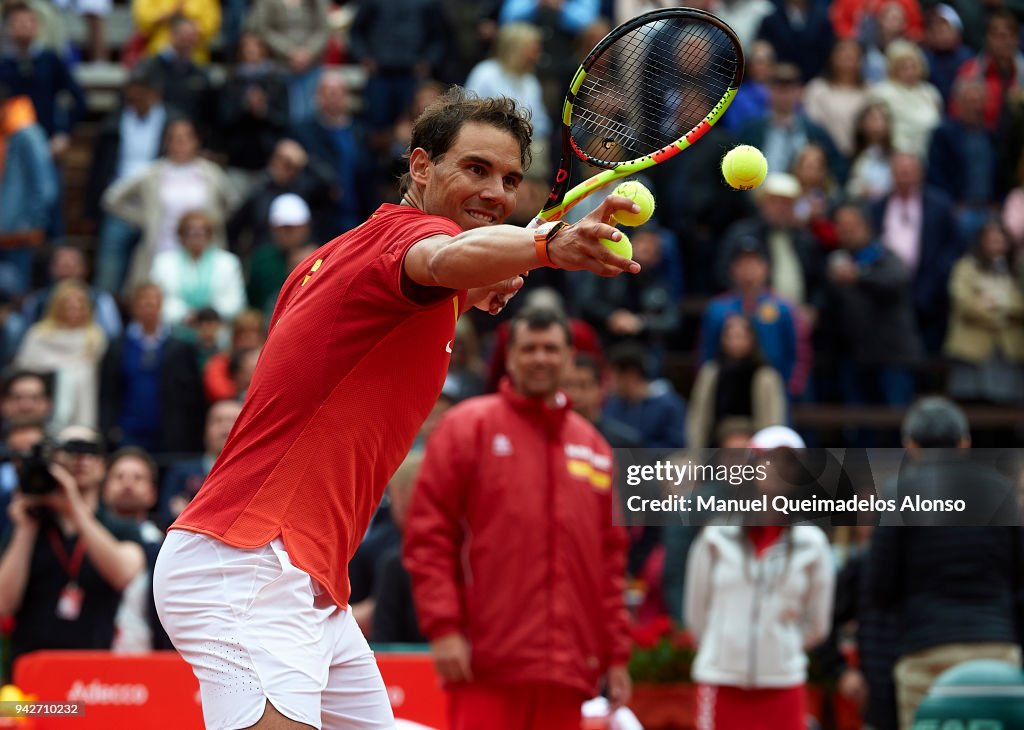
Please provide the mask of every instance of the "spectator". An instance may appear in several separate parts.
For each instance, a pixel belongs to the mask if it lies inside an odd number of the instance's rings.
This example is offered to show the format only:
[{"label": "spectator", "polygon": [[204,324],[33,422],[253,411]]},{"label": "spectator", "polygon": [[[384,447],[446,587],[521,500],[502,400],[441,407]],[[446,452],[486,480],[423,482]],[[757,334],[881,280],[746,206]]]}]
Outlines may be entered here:
[{"label": "spectator", "polygon": [[195,334],[195,343],[197,354],[197,362],[200,372],[202,372],[210,358],[219,353],[223,345],[222,339],[223,321],[217,311],[211,307],[203,307],[196,312],[192,322],[192,329]]},{"label": "spectator", "polygon": [[[46,440],[46,433],[40,423],[25,422],[20,424],[7,422],[4,432],[6,434],[3,445],[11,455],[30,454],[35,446]],[[11,521],[8,509],[14,494],[19,485],[19,479],[18,470],[12,461],[0,462],[0,536],[6,535],[11,527]]]},{"label": "spectator", "polygon": [[260,38],[270,50],[272,57],[285,71],[289,100],[289,114],[292,125],[296,125],[306,120],[314,112],[311,104],[319,77],[321,64],[328,39],[328,0],[303,0],[296,2],[285,0],[255,0],[248,12],[249,30]]},{"label": "spectator", "polygon": [[[905,527],[881,527],[874,531],[866,568],[871,598],[880,606],[898,612],[900,628],[898,649],[900,656],[894,670],[901,730],[910,730],[916,710],[937,676],[958,663],[971,660],[992,659],[1020,666],[1021,597],[1024,586],[1019,567],[1024,559],[1024,538],[1019,527]],[[969,460],[955,460],[949,450],[970,447],[970,433],[965,415],[956,405],[942,397],[930,397],[917,402],[903,420],[903,443],[913,461],[899,481],[902,490],[939,496],[962,497],[968,491],[977,498],[994,490],[1009,493],[1014,488],[999,474]],[[996,524],[1019,524],[1019,515],[1011,522],[1000,521]]]},{"label": "spectator", "polygon": [[922,162],[916,155],[902,153],[892,156],[893,192],[872,206],[874,224],[881,233],[882,244],[896,254],[911,276],[912,303],[918,330],[928,353],[937,354],[941,348],[948,322],[948,280],[953,264],[963,251],[962,239],[950,201],[944,193],[924,184]]},{"label": "spectator", "polygon": [[228,166],[250,173],[255,173],[263,169],[279,141],[287,132],[289,121],[287,82],[268,59],[267,46],[261,37],[253,33],[244,33],[239,42],[237,63],[231,76],[220,90],[219,123],[221,128],[230,131],[222,138]]},{"label": "spectator", "polygon": [[508,96],[518,99],[531,113],[531,120],[534,126],[534,140],[531,146],[531,155],[535,164],[546,165],[552,128],[551,122],[544,105],[543,90],[534,72],[541,57],[542,43],[541,31],[528,23],[515,22],[501,25],[496,38],[494,56],[477,64],[470,73],[464,87],[482,97],[499,96]]},{"label": "spectator", "polygon": [[930,10],[927,19],[927,33],[924,45],[924,50],[929,71],[929,80],[939,91],[945,102],[949,102],[956,74],[960,68],[972,55],[968,47],[963,44],[962,39],[963,24],[959,15],[953,7],[945,3],[939,3]]},{"label": "spectator", "polygon": [[1015,186],[1010,192],[1005,200],[1002,212],[1002,221],[1010,236],[1012,246],[1019,251],[1024,251],[1024,162],[1022,162]]},{"label": "spectator", "polygon": [[[109,0],[54,0],[53,5],[65,15],[70,9],[84,19],[86,27],[86,38],[85,55],[88,60],[95,62],[104,62],[108,60],[108,52],[104,25],[105,19],[111,12],[113,3]],[[64,54],[66,49],[66,41],[55,49]],[[54,22],[63,23],[63,18],[57,18]]]},{"label": "spectator", "polygon": [[856,201],[873,203],[889,194],[892,189],[892,174],[890,160],[892,151],[891,122],[888,106],[880,102],[866,104],[855,120],[854,145],[851,169],[846,186],[846,195]]},{"label": "spectator", "polygon": [[[144,569],[145,560],[136,526],[111,518],[100,506],[99,483],[102,479],[102,460],[98,479],[89,471],[80,471],[80,480],[58,461],[50,467],[55,489],[47,495],[28,495],[16,491],[8,510],[14,528],[5,535],[0,562],[0,616],[15,616],[15,628],[11,638],[11,657],[42,649],[110,649],[114,634],[114,619],[123,589]],[[76,428],[66,436],[99,444],[98,436],[88,428],[84,433]]]},{"label": "spectator", "polygon": [[854,204],[842,204],[834,213],[838,241],[841,248],[830,257],[828,273],[829,285],[829,307],[826,316],[831,325],[828,331],[844,361],[840,378],[847,404],[880,403],[892,406],[904,406],[910,403],[914,393],[913,375],[907,368],[919,358],[920,350],[911,301],[911,277],[903,262],[879,241],[872,226],[869,213]]},{"label": "spectator", "polygon": [[109,442],[123,446],[138,446],[156,454],[200,453],[202,449],[201,435],[205,407],[194,345],[171,334],[169,327],[161,323],[162,294],[158,286],[149,282],[140,285],[132,292],[130,303],[131,319],[121,338],[112,342],[103,361],[100,392],[102,430]]},{"label": "spectator", "polygon": [[611,385],[609,395],[605,402],[603,412],[606,417],[628,425],[640,433],[645,448],[669,450],[683,447],[685,443],[685,402],[670,386],[654,388],[648,375],[645,351],[643,347],[632,343],[622,343],[609,352],[608,362],[611,373]]},{"label": "spectator", "polygon": [[230,361],[235,353],[261,348],[267,336],[264,314],[259,310],[247,308],[235,317],[231,326],[231,342],[229,350],[210,357],[202,374],[203,386],[208,402],[212,403],[223,399],[235,399],[237,395],[237,388],[230,374]]},{"label": "spectator", "polygon": [[101,494],[104,507],[121,519],[137,525],[146,557],[146,568],[136,576],[124,590],[115,619],[115,633],[112,649],[118,653],[143,653],[154,649],[154,625],[150,620],[155,614],[152,596],[152,569],[164,536],[164,531],[150,519],[150,514],[157,501],[157,464],[145,450],[134,447],[127,447],[116,452],[111,456]]},{"label": "spectator", "polygon": [[[865,58],[864,62],[865,78],[870,84],[876,84],[885,78],[887,71],[887,53],[892,43],[898,40],[905,41],[916,46],[918,34],[911,38],[907,14],[904,8],[892,0],[888,0],[880,9],[872,26],[867,29],[867,35],[862,39],[865,46]],[[921,16],[919,10],[916,15]]]},{"label": "spectator", "polygon": [[[748,239],[753,238],[768,255],[770,279],[769,287],[775,294],[800,308],[803,318],[812,328],[823,301],[822,275],[823,264],[819,245],[796,217],[796,206],[802,194],[812,195],[814,191],[803,191],[798,180],[787,173],[771,173],[756,193],[757,215],[739,222],[729,228],[720,247],[716,272],[721,288],[727,288],[732,277],[731,270],[735,252],[742,247],[750,247]],[[826,203],[819,200],[816,204],[819,216]],[[805,213],[809,216],[812,210],[808,200]]]},{"label": "spectator", "polygon": [[374,642],[393,643],[427,643],[419,628],[410,577],[402,562],[401,534],[405,526],[411,497],[423,459],[422,453],[412,452],[405,460],[388,483],[389,511],[400,540],[382,552],[378,557],[378,575],[374,591],[374,604],[371,637]]},{"label": "spectator", "polygon": [[363,95],[366,123],[371,130],[387,130],[408,106],[417,83],[431,75],[432,70],[440,67],[445,51],[444,39],[449,36],[443,6],[436,0],[393,0],[383,3],[367,0],[359,0],[349,36],[349,50],[353,61],[362,65],[367,74]]},{"label": "spectator", "polygon": [[112,294],[120,291],[132,250],[139,240],[139,227],[111,213],[104,213],[101,202],[104,191],[115,184],[132,178],[159,157],[168,119],[175,114],[163,104],[161,83],[152,71],[137,67],[129,75],[123,88],[121,106],[105,117],[99,126],[85,192],[85,217],[93,224],[98,224],[98,250],[96,256],[96,286]]},{"label": "spectator", "polygon": [[843,155],[849,158],[854,148],[854,121],[867,101],[867,90],[863,73],[863,56],[860,45],[854,40],[847,39],[838,41],[833,48],[824,74],[814,78],[807,84],[804,94],[804,103],[807,117],[825,130]]},{"label": "spectator", "polygon": [[[30,325],[36,323],[42,316],[50,301],[56,288],[61,282],[72,279],[83,281],[88,281],[85,255],[81,248],[66,244],[57,246],[53,249],[50,262],[50,276],[51,282],[48,286],[29,295],[25,300],[22,307],[25,324]],[[89,286],[88,291],[96,322],[101,328],[109,341],[120,335],[122,328],[121,316],[116,301],[108,292]]]},{"label": "spectator", "polygon": [[[829,636],[835,578],[826,535],[814,525],[705,526],[689,551],[684,594],[684,622],[699,644],[691,673],[697,685],[695,716],[709,718],[708,730],[729,730],[742,727],[764,727],[764,712],[770,712],[772,730],[803,730],[807,725],[804,694],[807,677],[807,651]],[[767,448],[767,460],[790,448]]]},{"label": "spectator", "polygon": [[248,299],[253,307],[268,312],[272,312],[279,291],[293,267],[289,267],[289,256],[292,251],[311,243],[311,215],[309,207],[301,197],[292,193],[286,193],[274,198],[269,210],[269,220],[271,243],[258,246],[250,256],[247,289]]},{"label": "spectator", "polygon": [[239,259],[234,253],[212,246],[215,230],[213,217],[202,209],[185,212],[180,218],[176,229],[181,246],[160,252],[154,257],[151,278],[161,289],[164,295],[162,317],[164,323],[176,325],[190,321],[197,311],[206,306],[212,306],[224,320],[232,318],[246,306],[245,286]]},{"label": "spectator", "polygon": [[667,339],[676,332],[680,324],[681,280],[680,272],[673,272],[668,264],[679,256],[664,255],[663,250],[676,245],[670,234],[655,224],[649,223],[632,231],[633,259],[642,265],[641,273],[622,281],[593,277],[581,278],[574,297],[584,319],[602,333],[605,346],[624,341],[642,341],[660,366],[660,355]]},{"label": "spectator", "polygon": [[41,320],[29,329],[14,360],[16,367],[55,373],[54,400],[54,420],[56,425],[79,424],[94,428],[98,423],[98,369],[108,343],[106,336],[95,320],[87,285],[76,279],[69,279],[57,285]]},{"label": "spectator", "polygon": [[858,540],[850,549],[836,579],[835,628],[845,633],[847,628],[853,628],[856,645],[857,667],[846,663],[836,646],[842,668],[836,683],[838,692],[859,709],[866,725],[874,730],[899,730],[893,669],[897,660],[900,631],[898,616],[891,610],[878,607],[872,598],[867,567],[869,548],[873,526],[860,525],[854,528]]},{"label": "spectator", "polygon": [[194,125],[188,120],[178,119],[167,123],[165,139],[165,155],[142,169],[138,174],[115,184],[104,193],[103,204],[107,211],[143,229],[143,239],[132,255],[126,286],[130,290],[149,277],[154,257],[165,251],[178,249],[177,227],[182,215],[190,210],[205,209],[217,224],[216,244],[223,249],[223,223],[236,204],[235,193],[219,165],[199,157],[200,143]]},{"label": "spectator", "polygon": [[[510,336],[508,319],[496,328],[488,367],[487,384],[487,392],[496,392],[501,379],[506,375],[507,355],[507,344]],[[588,353],[603,361],[603,352],[597,331],[583,319],[569,318],[569,324],[575,351]],[[561,295],[551,287],[536,287],[514,299],[513,304],[522,299],[522,309],[542,308],[556,310],[564,314],[565,310],[564,301]],[[517,309],[514,305],[513,312]]]},{"label": "spectator", "polygon": [[146,54],[155,57],[163,56],[169,60],[173,59],[179,63],[192,62],[205,65],[209,60],[209,46],[220,29],[221,19],[221,3],[204,0],[132,0],[131,7],[134,24],[145,39]]},{"label": "spectator", "polygon": [[29,290],[32,282],[32,250],[43,242],[50,215],[58,196],[58,184],[44,129],[37,123],[30,98],[24,96],[10,97],[6,87],[0,83],[0,250],[0,288],[10,294],[19,295]]},{"label": "spectator", "polygon": [[959,401],[1007,403],[1020,403],[1024,398],[1024,287],[1018,253],[1012,247],[1007,230],[994,219],[980,228],[974,249],[959,260],[953,268],[949,286],[952,301],[950,327],[943,352],[955,361],[949,377],[948,392]]},{"label": "spectator", "polygon": [[309,154],[311,171],[318,180],[328,181],[329,194],[321,206],[314,209],[314,219],[317,225],[315,236],[317,240],[328,241],[359,224],[367,211],[367,201],[363,199],[364,181],[374,177],[367,169],[366,148],[366,133],[361,124],[354,121],[350,115],[350,94],[346,80],[340,71],[332,69],[322,72],[317,84],[314,115],[293,129],[295,138]]},{"label": "spectator", "polygon": [[892,123],[892,141],[895,150],[922,156],[926,154],[929,137],[942,118],[942,99],[937,89],[927,81],[927,68],[924,56],[919,47],[909,41],[899,40],[890,43],[886,53],[888,77],[871,87],[869,97],[871,101],[881,101],[887,106]]},{"label": "spectator", "polygon": [[728,113],[721,118],[719,125],[733,132],[739,129],[749,120],[763,117],[769,111],[769,90],[776,61],[775,51],[771,44],[763,40],[754,40],[747,57],[743,83],[729,107]]},{"label": "spectator", "polygon": [[4,431],[23,425],[33,425],[45,428],[49,424],[53,411],[53,396],[51,388],[51,379],[39,373],[28,370],[15,370],[6,376],[3,382],[3,397],[0,403],[0,414]]},{"label": "spectator", "polygon": [[837,0],[831,4],[830,15],[836,35],[840,38],[864,41],[872,38],[877,32],[882,12],[890,5],[896,5],[903,11],[907,28],[907,37],[916,41],[922,38],[924,30],[924,19],[918,0]]},{"label": "spectator", "polygon": [[1020,51],[1019,21],[1012,11],[1005,8],[996,8],[989,13],[986,28],[984,50],[962,64],[956,78],[974,78],[983,80],[987,90],[985,106],[985,123],[990,130],[996,130],[1002,118],[1006,100],[1010,90],[1021,92],[1024,88],[1024,56]]},{"label": "spectator", "polygon": [[843,163],[833,142],[826,131],[810,120],[800,107],[803,88],[798,67],[789,63],[780,63],[775,66],[769,88],[769,110],[764,116],[749,120],[736,132],[739,141],[755,146],[763,151],[768,161],[768,169],[775,171],[789,170],[798,151],[809,142],[816,142],[828,151],[829,169],[838,180],[843,178]]},{"label": "spectator", "polygon": [[603,406],[607,391],[600,363],[591,355],[577,352],[562,381],[562,388],[569,397],[573,410],[582,416],[593,425],[612,448],[643,448],[643,435],[632,427],[604,415]]},{"label": "spectator", "polygon": [[775,4],[769,0],[719,0],[712,6],[712,11],[735,31],[742,47],[748,54],[756,42],[757,33],[764,18],[772,13]]},{"label": "spectator", "polygon": [[[233,214],[228,224],[228,233],[231,249],[244,258],[248,254],[258,247],[273,243],[270,232],[269,213],[271,204],[277,197],[292,192],[320,211],[321,216],[333,217],[333,212],[329,210],[328,186],[333,177],[317,178],[317,172],[332,177],[334,172],[319,165],[310,167],[308,154],[299,143],[287,138],[277,142],[264,170],[256,180],[243,203]],[[319,232],[326,230],[325,224],[312,226]],[[332,239],[335,233],[328,233]]]},{"label": "spectator", "polygon": [[980,79],[964,78],[956,82],[953,93],[953,112],[934,130],[929,147],[927,170],[927,182],[944,192],[954,202],[962,240],[972,240],[980,226],[995,212],[997,200],[1001,197],[998,187],[998,150],[995,136],[985,127],[984,112],[986,88]]},{"label": "spectator", "polygon": [[260,352],[258,347],[232,352],[228,364],[228,374],[231,384],[234,398],[241,402],[245,399]]},{"label": "spectator", "polygon": [[160,488],[159,509],[159,516],[163,523],[170,524],[198,492],[223,448],[229,434],[241,410],[241,403],[235,400],[221,400],[212,404],[207,412],[204,431],[204,451],[201,456],[173,462],[169,465]]},{"label": "spectator", "polygon": [[826,63],[835,38],[827,7],[813,0],[780,0],[772,12],[763,19],[757,37],[766,40],[773,46],[779,62],[797,65],[803,82],[807,82],[819,74]]},{"label": "spectator", "polygon": [[755,430],[785,423],[787,408],[785,386],[778,372],[766,363],[758,345],[755,331],[750,320],[739,314],[728,315],[722,327],[720,344],[715,359],[702,365],[698,372],[689,404],[686,426],[686,441],[688,448],[697,449],[720,447],[717,437],[721,425],[728,419],[739,417],[749,418]]},{"label": "spectator", "polygon": [[481,355],[480,343],[476,328],[470,318],[460,317],[455,326],[455,337],[452,346],[452,355],[442,391],[447,393],[457,402],[467,398],[482,395],[486,392],[486,366]]},{"label": "spectator", "polygon": [[758,342],[767,360],[782,376],[790,396],[796,398],[804,393],[810,365],[807,350],[809,343],[805,332],[800,329],[798,315],[792,305],[771,291],[769,286],[770,266],[768,249],[758,238],[750,236],[737,239],[737,245],[731,250],[730,271],[731,287],[729,291],[711,301],[705,310],[701,325],[698,348],[700,364],[710,361],[719,347],[722,328],[729,314],[742,313],[749,317],[753,323]]},{"label": "spectator", "polygon": [[26,4],[15,3],[6,8],[5,17],[8,34],[13,42],[13,51],[0,56],[0,84],[6,83],[12,95],[26,95],[31,99],[36,112],[37,120],[49,139],[50,152],[53,158],[60,160],[70,147],[70,133],[73,126],[83,116],[85,109],[85,98],[82,90],[72,74],[66,62],[55,52],[41,47],[36,43],[39,33],[39,21],[34,10]]},{"label": "spectator", "polygon": [[826,151],[817,144],[810,143],[798,153],[791,172],[799,184],[802,193],[793,206],[794,219],[813,236],[817,243],[817,249],[831,249],[835,247],[835,231],[828,213],[839,200],[839,188],[828,169]]},{"label": "spectator", "polygon": [[[414,491],[405,528],[404,560],[412,580],[417,615],[447,692],[452,730],[486,727],[577,730],[581,721],[580,703],[594,694],[597,680],[606,672],[609,698],[615,706],[629,701],[627,612],[623,600],[626,539],[622,529],[612,525],[611,449],[590,424],[572,411],[557,386],[572,354],[568,321],[548,310],[524,310],[510,327],[509,378],[503,381],[499,393],[466,401],[448,412],[432,435]],[[536,610],[524,612],[508,591],[531,594]],[[525,454],[547,454],[542,460],[522,459]],[[578,562],[578,555],[593,555],[593,560]]]},{"label": "spectator", "polygon": [[[212,100],[212,83],[209,73],[195,59],[200,53],[200,38],[198,26],[186,17],[175,15],[170,21],[170,45],[139,64],[140,73],[151,75],[161,87],[167,105],[179,111],[197,127],[208,140],[213,136],[212,126],[216,118],[217,105]],[[217,7],[217,3],[208,3],[203,0],[185,0],[189,2],[196,1],[208,7]],[[137,5],[141,0],[133,0]]]}]

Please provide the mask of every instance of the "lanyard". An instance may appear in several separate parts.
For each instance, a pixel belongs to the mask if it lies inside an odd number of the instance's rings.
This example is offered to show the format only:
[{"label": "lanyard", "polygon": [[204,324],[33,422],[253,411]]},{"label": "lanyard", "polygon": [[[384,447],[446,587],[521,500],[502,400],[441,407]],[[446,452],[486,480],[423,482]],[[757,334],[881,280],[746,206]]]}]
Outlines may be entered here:
[{"label": "lanyard", "polygon": [[48,533],[53,551],[62,568],[72,583],[76,582],[80,571],[85,554],[85,543],[80,535],[76,541],[70,559],[65,551],[61,535],[57,529],[51,528]]}]

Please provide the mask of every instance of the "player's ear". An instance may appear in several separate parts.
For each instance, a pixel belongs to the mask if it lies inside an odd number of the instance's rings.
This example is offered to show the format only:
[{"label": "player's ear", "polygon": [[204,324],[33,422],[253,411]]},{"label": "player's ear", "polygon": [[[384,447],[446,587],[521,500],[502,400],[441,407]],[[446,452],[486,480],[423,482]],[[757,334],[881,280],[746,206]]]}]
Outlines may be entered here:
[{"label": "player's ear", "polygon": [[429,178],[431,167],[431,159],[427,151],[420,147],[418,147],[411,151],[409,162],[409,170],[412,181],[420,185],[425,185]]}]

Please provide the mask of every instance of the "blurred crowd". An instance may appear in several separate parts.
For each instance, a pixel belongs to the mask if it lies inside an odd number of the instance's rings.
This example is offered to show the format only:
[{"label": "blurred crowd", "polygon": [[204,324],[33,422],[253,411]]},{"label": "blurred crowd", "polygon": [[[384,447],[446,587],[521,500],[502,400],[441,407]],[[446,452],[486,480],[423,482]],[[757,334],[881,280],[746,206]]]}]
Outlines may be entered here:
[{"label": "blurred crowd", "polygon": [[[581,57],[616,24],[668,2],[622,0],[131,0],[132,34],[121,44],[107,40],[112,0],[2,0],[0,39],[0,367],[6,368],[0,400],[4,445],[14,455],[48,441],[75,483],[47,528],[20,506],[14,466],[0,466],[0,533],[6,534],[0,566],[0,615],[16,615],[23,630],[13,652],[46,646],[147,648],[164,645],[148,603],[144,576],[166,527],[200,487],[238,415],[279,289],[291,270],[320,244],[360,224],[381,202],[396,202],[412,119],[453,82],[485,95],[511,95],[531,109],[536,138],[512,223],[526,224],[543,205],[558,152],[561,96]],[[961,404],[1020,408],[1024,399],[1024,1],[1010,0],[692,0],[732,24],[746,51],[746,80],[725,117],[700,143],[643,179],[657,197],[655,218],[629,233],[642,274],[609,279],[538,269],[502,317],[466,316],[459,320],[448,380],[415,448],[420,449],[450,406],[500,389],[509,356],[509,319],[527,305],[567,316],[576,353],[561,383],[577,411],[615,447],[705,448],[745,444],[764,426],[791,424],[794,407],[834,404],[906,407],[923,393],[942,392]],[[401,524],[416,469],[397,473],[389,500],[352,568],[353,603],[363,626],[372,634],[375,583],[383,555],[394,583]],[[771,174],[756,192],[733,192],[721,179],[719,159],[738,142],[763,149]],[[804,436],[811,445],[899,446],[898,436],[848,425]],[[113,62],[121,69],[117,107],[99,114],[84,72]],[[638,577],[663,536],[635,536],[628,571]],[[60,602],[84,631],[55,631],[51,605]],[[404,629],[378,638],[416,640],[416,617],[390,615]],[[1020,427],[993,431],[992,444],[1020,445]],[[98,525],[106,532],[76,561],[79,539]],[[70,26],[85,28],[80,42],[69,41]]]}]

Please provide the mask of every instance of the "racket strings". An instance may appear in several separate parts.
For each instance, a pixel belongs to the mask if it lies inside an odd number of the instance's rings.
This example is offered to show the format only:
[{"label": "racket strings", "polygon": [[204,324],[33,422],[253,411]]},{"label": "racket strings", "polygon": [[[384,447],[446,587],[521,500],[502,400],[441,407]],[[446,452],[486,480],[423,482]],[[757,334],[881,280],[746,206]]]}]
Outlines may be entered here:
[{"label": "racket strings", "polygon": [[609,167],[643,157],[675,142],[703,121],[729,90],[737,74],[737,50],[727,34],[713,24],[686,19],[656,21],[634,29],[609,45],[589,66],[587,76],[577,93],[570,122],[570,134],[577,148],[593,162]]}]

